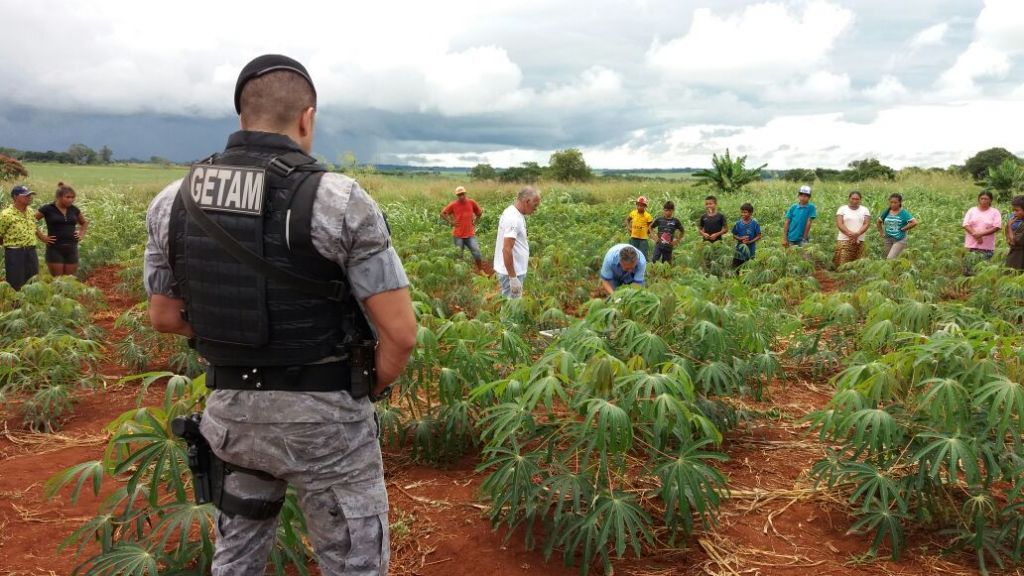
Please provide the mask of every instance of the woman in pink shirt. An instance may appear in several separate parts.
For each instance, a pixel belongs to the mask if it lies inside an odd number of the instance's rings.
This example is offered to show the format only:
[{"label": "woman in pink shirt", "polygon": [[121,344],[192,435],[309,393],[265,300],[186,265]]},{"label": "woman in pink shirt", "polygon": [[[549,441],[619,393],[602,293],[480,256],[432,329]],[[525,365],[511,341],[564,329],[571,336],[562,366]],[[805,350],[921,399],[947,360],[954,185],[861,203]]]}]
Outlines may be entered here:
[{"label": "woman in pink shirt", "polygon": [[[995,246],[995,236],[1002,227],[1001,215],[998,209],[992,207],[993,195],[987,190],[981,192],[978,196],[978,205],[969,209],[964,217],[962,226],[965,231],[965,247],[978,258],[987,260],[992,258]],[[965,268],[965,272],[971,272]]]}]

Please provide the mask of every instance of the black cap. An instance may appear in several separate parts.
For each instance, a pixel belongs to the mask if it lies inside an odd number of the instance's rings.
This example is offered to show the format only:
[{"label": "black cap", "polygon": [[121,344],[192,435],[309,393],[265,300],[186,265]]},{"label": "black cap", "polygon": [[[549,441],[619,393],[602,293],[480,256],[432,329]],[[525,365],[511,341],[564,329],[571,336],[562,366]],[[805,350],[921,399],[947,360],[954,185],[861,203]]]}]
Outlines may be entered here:
[{"label": "black cap", "polygon": [[300,75],[308,82],[314,94],[314,102],[316,97],[316,90],[312,80],[305,67],[297,61],[287,56],[276,54],[265,54],[254,59],[245,66],[240,73],[237,80],[234,93],[234,101],[236,113],[240,113],[240,101],[243,87],[251,80],[273,71],[288,70]]},{"label": "black cap", "polygon": [[11,195],[12,197],[27,196],[35,194],[30,189],[23,185],[18,185],[12,188]]}]

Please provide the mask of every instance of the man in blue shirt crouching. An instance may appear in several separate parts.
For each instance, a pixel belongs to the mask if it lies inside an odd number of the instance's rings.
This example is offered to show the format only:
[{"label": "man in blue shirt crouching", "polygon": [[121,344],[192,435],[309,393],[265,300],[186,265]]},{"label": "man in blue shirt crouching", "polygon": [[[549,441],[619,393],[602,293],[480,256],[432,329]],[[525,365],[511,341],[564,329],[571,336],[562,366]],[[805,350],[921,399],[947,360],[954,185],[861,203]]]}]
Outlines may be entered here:
[{"label": "man in blue shirt crouching", "polygon": [[613,294],[614,290],[623,285],[634,284],[642,286],[645,284],[644,277],[646,266],[646,258],[640,251],[628,244],[616,244],[609,249],[604,258],[600,274],[602,286],[608,295]]}]

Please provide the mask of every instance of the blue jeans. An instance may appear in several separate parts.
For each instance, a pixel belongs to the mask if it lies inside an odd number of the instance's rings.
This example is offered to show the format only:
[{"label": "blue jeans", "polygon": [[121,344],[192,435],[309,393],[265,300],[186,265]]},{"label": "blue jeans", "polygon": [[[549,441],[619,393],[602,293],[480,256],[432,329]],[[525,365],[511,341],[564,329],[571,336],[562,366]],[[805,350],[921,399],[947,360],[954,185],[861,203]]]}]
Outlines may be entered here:
[{"label": "blue jeans", "polygon": [[654,249],[652,262],[656,263],[660,261],[671,263],[672,261],[673,249],[673,245],[660,242],[657,242]]},{"label": "blue jeans", "polygon": [[453,237],[453,242],[456,248],[460,248],[463,255],[465,251],[468,247],[475,261],[480,262],[482,258],[480,250],[475,236],[465,238]]},{"label": "blue jeans", "polygon": [[[511,291],[510,287],[509,276],[501,273],[496,273],[499,282],[500,292],[503,296],[511,298]],[[521,283],[525,280],[525,274],[517,276]]]}]

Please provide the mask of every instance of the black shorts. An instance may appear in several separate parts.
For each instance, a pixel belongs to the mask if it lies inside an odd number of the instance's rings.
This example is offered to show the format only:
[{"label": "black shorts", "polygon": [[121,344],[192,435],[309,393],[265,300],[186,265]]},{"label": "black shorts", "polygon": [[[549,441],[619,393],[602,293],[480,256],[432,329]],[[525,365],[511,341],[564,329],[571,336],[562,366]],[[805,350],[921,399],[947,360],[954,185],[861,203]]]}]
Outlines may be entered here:
[{"label": "black shorts", "polygon": [[46,264],[77,264],[79,260],[78,244],[55,244],[46,246],[45,257]]}]

